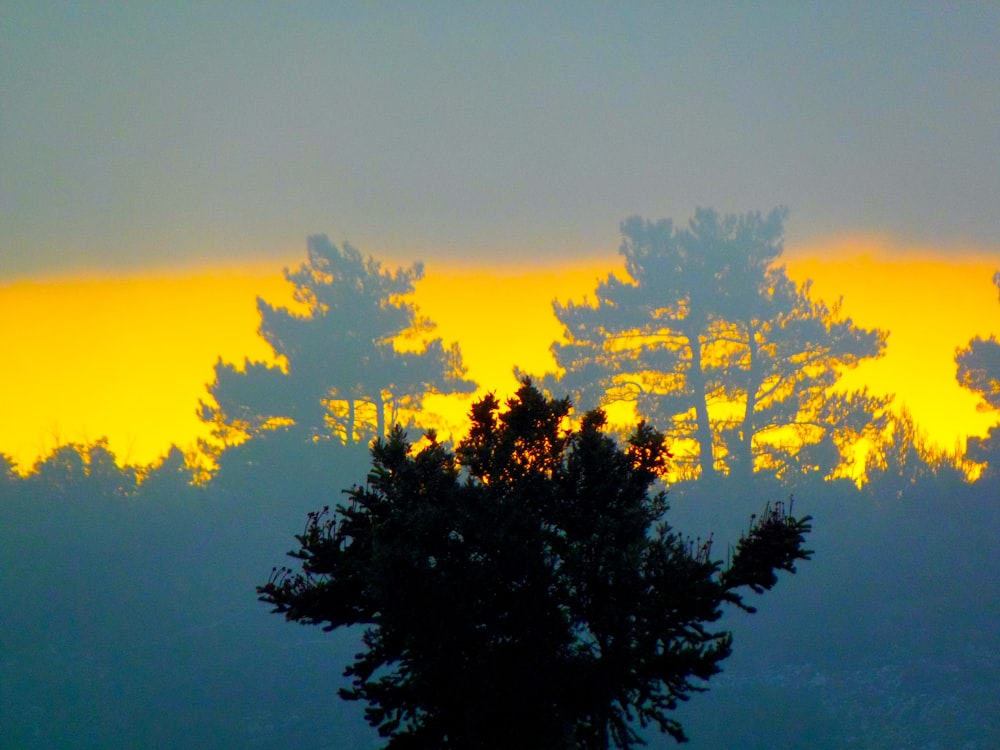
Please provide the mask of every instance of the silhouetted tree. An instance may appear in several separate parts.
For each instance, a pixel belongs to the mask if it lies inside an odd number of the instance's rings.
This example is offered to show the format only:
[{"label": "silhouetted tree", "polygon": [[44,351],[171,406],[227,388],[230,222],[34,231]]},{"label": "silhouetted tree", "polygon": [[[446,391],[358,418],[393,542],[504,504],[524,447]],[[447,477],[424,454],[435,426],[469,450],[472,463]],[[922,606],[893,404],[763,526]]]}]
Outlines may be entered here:
[{"label": "silhouetted tree", "polygon": [[7,488],[12,488],[20,479],[16,469],[16,464],[12,457],[0,452],[0,489]]},{"label": "silhouetted tree", "polygon": [[159,460],[147,468],[141,486],[142,496],[147,499],[153,497],[160,499],[183,496],[186,492],[188,487],[195,482],[195,472],[189,464],[182,450],[177,445],[171,445],[167,453]]},{"label": "silhouetted tree", "polygon": [[135,467],[131,466],[119,467],[115,454],[111,451],[107,438],[102,438],[87,447],[85,451],[86,473],[91,483],[100,485],[100,492],[107,496],[116,496],[125,497],[132,496],[136,493],[139,481],[139,476]]},{"label": "silhouetted tree", "polygon": [[[958,382],[964,387],[981,397],[984,402],[977,407],[982,411],[995,411],[1000,413],[1000,343],[992,334],[988,339],[977,337],[969,341],[967,347],[956,350],[957,376]],[[967,455],[971,460],[988,464],[988,473],[995,474],[1000,472],[1000,424],[991,427],[986,438],[973,437],[968,440]],[[993,277],[994,284],[1000,289],[1000,270]]]},{"label": "silhouetted tree", "polygon": [[58,446],[49,455],[38,459],[26,479],[27,483],[55,497],[74,498],[85,496],[99,497],[130,496],[135,493],[138,483],[138,475],[134,466],[119,467],[105,437],[89,445],[74,443]]},{"label": "silhouetted tree", "polygon": [[294,298],[304,309],[303,314],[258,300],[261,322],[259,332],[275,352],[283,366],[245,361],[242,368],[218,361],[215,380],[209,387],[213,403],[202,403],[201,418],[214,425],[216,437],[225,443],[282,425],[294,425],[313,438],[335,435],[347,444],[386,434],[386,426],[418,412],[424,396],[430,393],[470,393],[476,385],[466,379],[458,345],[445,347],[440,338],[429,338],[435,326],[404,299],[424,273],[420,264],[390,272],[346,243],[340,250],[324,236],[311,236],[308,242],[308,262],[284,275],[295,287]]},{"label": "silhouetted tree", "polygon": [[302,560],[303,573],[278,568],[257,592],[289,620],[335,628],[363,623],[365,649],[344,672],[353,682],[340,696],[369,703],[365,716],[393,748],[629,748],[641,743],[636,726],[654,725],[680,741],[686,736],[670,712],[693,691],[701,691],[731,650],[730,633],[712,629],[726,603],[753,612],[736,591],[745,586],[758,593],[776,584],[776,573],[811,555],[802,547],[810,518],[796,519],[782,503],[769,507],[738,542],[728,569],[711,557],[712,543],[681,538],[665,521],[666,493],[649,491],[669,459],[664,436],[642,422],[623,448],[603,432],[606,416],[598,409],[585,414],[578,429],[569,428],[570,401],[549,399],[526,381],[501,414],[497,399],[490,394],[472,406],[470,431],[453,454],[430,433],[418,450],[399,427],[372,445],[373,466],[365,486],[354,486],[346,504],[311,514],[293,557]]},{"label": "silhouetted tree", "polygon": [[836,446],[837,461],[823,468],[828,472],[852,453],[847,449],[859,436],[880,428],[876,417],[888,403],[865,392],[847,394],[830,391],[843,371],[883,352],[886,333],[863,329],[841,316],[839,303],[830,308],[809,298],[809,284],[797,286],[776,263],[781,253],[785,212],[721,216],[714,211],[699,209],[687,228],[678,228],[668,219],[654,223],[634,217],[622,222],[622,250],[629,281],[610,275],[596,287],[596,302],[554,304],[555,314],[563,325],[565,341],[551,347],[561,372],[542,381],[549,392],[566,391],[584,408],[620,401],[634,401],[639,415],[667,428],[674,440],[694,441],[701,476],[709,476],[724,466],[731,472],[746,474],[763,465],[780,474],[805,446],[818,445],[825,450],[812,451],[803,469]]},{"label": "silhouetted tree", "polygon": [[86,462],[84,446],[77,444],[65,444],[55,448],[49,455],[39,458],[34,465],[29,477],[32,484],[45,486],[54,495],[67,495],[72,493],[86,481]]},{"label": "silhouetted tree", "polygon": [[868,491],[881,498],[889,497],[900,499],[918,487],[931,485],[937,480],[961,481],[965,477],[963,461],[960,456],[948,452],[932,444],[927,433],[916,424],[910,411],[905,407],[897,414],[893,414],[889,419],[889,427],[874,439],[866,459],[865,477]]}]

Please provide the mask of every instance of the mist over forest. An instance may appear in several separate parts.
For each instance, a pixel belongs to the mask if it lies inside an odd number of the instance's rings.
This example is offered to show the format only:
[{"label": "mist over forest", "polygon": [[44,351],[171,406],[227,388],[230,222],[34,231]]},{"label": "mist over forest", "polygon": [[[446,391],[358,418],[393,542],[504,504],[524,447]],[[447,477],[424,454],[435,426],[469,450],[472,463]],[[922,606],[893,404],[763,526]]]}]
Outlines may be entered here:
[{"label": "mist over forest", "polygon": [[[842,374],[884,353],[890,331],[858,326],[839,305],[827,305],[787,276],[781,263],[785,212],[733,215],[700,209],[688,223],[632,217],[621,224],[623,273],[599,281],[587,302],[554,301],[564,337],[552,344],[553,372],[516,372],[551,399],[570,398],[574,423],[591,409],[606,409],[611,433],[623,444],[641,419],[668,438],[666,522],[687,538],[717,540],[710,554],[724,563],[765,503],[789,502],[812,522],[806,544],[814,553],[764,595],[747,594],[755,614],[732,607],[711,627],[733,633],[733,653],[700,692],[673,712],[695,748],[991,748],[1000,745],[1000,554],[1000,342],[976,338],[955,353],[956,377],[998,420],[989,435],[948,453],[931,444],[911,415],[883,395],[837,387]],[[314,235],[302,265],[285,273],[296,290],[294,311],[259,300],[260,332],[279,363],[218,361],[198,412],[212,434],[195,452],[174,447],[152,466],[123,465],[103,440],[61,446],[29,468],[0,457],[0,748],[381,747],[387,742],[366,724],[363,705],[336,697],[350,682],[341,674],[361,648],[363,627],[296,627],[257,598],[274,567],[299,565],[287,557],[311,512],[345,503],[344,491],[371,482],[371,444],[401,425],[414,443],[436,427],[428,400],[449,399],[470,409],[476,388],[462,362],[461,342],[443,341],[410,300],[423,265],[389,268],[354,247]],[[676,744],[653,726],[640,730],[653,748]],[[443,445],[454,446],[464,436],[440,433]]]}]

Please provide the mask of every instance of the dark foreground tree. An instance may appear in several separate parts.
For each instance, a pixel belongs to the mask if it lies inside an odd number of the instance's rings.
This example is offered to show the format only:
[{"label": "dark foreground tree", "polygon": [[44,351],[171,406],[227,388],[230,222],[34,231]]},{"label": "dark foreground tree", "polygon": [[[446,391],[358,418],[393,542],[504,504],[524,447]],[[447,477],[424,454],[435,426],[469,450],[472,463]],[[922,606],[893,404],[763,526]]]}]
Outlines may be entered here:
[{"label": "dark foreground tree", "polygon": [[669,459],[663,434],[642,423],[623,447],[603,432],[605,417],[599,409],[585,414],[577,430],[569,426],[570,401],[548,399],[526,381],[502,414],[496,397],[486,396],[473,407],[471,430],[454,454],[429,435],[421,448],[410,445],[400,427],[372,445],[373,466],[366,485],[348,491],[348,504],[311,514],[293,557],[302,559],[302,573],[277,568],[258,594],[288,619],[326,628],[365,624],[364,650],[346,670],[353,687],[340,691],[343,698],[368,702],[366,717],[393,748],[629,748],[642,742],[637,730],[652,724],[681,742],[687,737],[670,712],[718,671],[731,649],[730,633],[711,628],[726,603],[754,612],[737,591],[746,586],[759,593],[777,583],[776,570],[794,571],[794,563],[811,555],[803,546],[810,518],[795,519],[782,503],[767,508],[738,542],[727,568],[712,558],[712,544],[680,537],[665,521],[666,493],[649,491]]}]

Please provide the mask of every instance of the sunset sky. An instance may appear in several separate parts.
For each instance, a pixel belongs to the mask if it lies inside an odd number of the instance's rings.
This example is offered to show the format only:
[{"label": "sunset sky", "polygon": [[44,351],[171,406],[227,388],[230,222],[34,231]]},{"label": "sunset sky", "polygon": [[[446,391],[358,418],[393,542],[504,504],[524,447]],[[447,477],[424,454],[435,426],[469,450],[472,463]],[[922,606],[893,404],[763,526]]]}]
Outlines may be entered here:
[{"label": "sunset sky", "polygon": [[[290,289],[278,272],[261,267],[203,269],[198,272],[15,283],[0,288],[0,320],[4,320],[9,365],[0,372],[0,452],[13,456],[24,469],[61,442],[89,442],[105,436],[121,460],[144,465],[159,458],[173,442],[187,448],[208,432],[195,413],[218,356],[230,362],[271,359],[270,349],[256,334],[258,293],[274,303],[291,303]],[[976,410],[977,399],[955,383],[954,350],[974,336],[1000,331],[1000,306],[989,263],[970,259],[960,262],[886,260],[877,256],[843,256],[852,244],[830,261],[811,255],[789,261],[789,272],[797,281],[814,280],[813,295],[832,302],[844,295],[844,312],[862,326],[887,328],[890,334],[887,357],[864,364],[844,380],[846,387],[870,386],[879,393],[895,393],[939,446],[951,450],[969,434],[983,435],[996,417]],[[512,366],[539,374],[553,367],[548,347],[562,332],[550,309],[553,297],[582,299],[610,271],[621,272],[621,262],[611,253],[605,263],[518,267],[430,267],[414,298],[420,309],[438,323],[438,333],[448,341],[460,341],[470,376],[485,389],[508,395],[516,386]],[[465,407],[438,414],[459,429]]]},{"label": "sunset sky", "polygon": [[1000,261],[1000,4],[992,3],[405,3],[73,3],[13,1],[0,10],[0,390],[0,450],[26,462],[60,442],[108,437],[123,458],[143,462],[198,432],[194,411],[215,360],[266,356],[256,330],[255,295],[281,299],[281,267],[304,260],[306,235],[324,232],[392,265],[424,260],[428,272],[417,299],[447,339],[460,339],[474,377],[501,388],[512,364],[545,366],[548,345],[558,333],[549,303],[592,290],[597,277],[620,267],[618,225],[629,214],[686,222],[698,205],[733,213],[788,205],[785,259],[795,279],[814,278],[814,294],[831,300],[844,294],[847,315],[890,330],[889,356],[858,371],[854,383],[895,391],[942,445],[985,430],[994,419],[954,385],[954,349],[973,336],[1000,332],[1000,305],[990,279]]}]

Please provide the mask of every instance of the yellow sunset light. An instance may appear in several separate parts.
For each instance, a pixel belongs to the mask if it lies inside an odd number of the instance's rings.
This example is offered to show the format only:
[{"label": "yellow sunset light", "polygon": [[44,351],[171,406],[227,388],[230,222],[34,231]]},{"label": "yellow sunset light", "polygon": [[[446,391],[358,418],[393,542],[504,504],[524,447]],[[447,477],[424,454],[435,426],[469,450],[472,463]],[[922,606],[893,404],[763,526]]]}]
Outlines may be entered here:
[{"label": "yellow sunset light", "polygon": [[270,348],[257,335],[256,295],[279,299],[290,296],[285,281],[272,270],[226,270],[181,274],[20,282],[0,287],[0,312],[7,355],[0,379],[0,451],[11,455],[24,470],[60,444],[92,441],[107,435],[112,449],[124,462],[146,464],[161,456],[173,442],[187,448],[207,433],[194,413],[217,360],[271,359]]},{"label": "yellow sunset light", "polygon": [[955,348],[966,346],[970,338],[1000,332],[1000,304],[992,278],[1000,261],[972,255],[950,261],[926,252],[910,260],[886,257],[883,242],[847,241],[831,247],[802,251],[786,261],[789,276],[799,282],[813,280],[812,295],[832,304],[843,296],[843,313],[865,328],[877,327],[890,331],[885,357],[863,363],[843,377],[840,385],[848,390],[865,386],[880,394],[895,394],[895,408],[907,408],[931,441],[944,450],[964,449],[967,435],[984,436],[997,415],[977,410],[978,397],[956,384]]},{"label": "yellow sunset light", "polygon": [[[59,444],[93,441],[105,436],[121,461],[138,464],[154,462],[174,443],[188,449],[209,432],[195,414],[216,361],[271,360],[270,349],[258,335],[257,295],[278,306],[291,303],[291,290],[277,267],[229,268],[115,277],[25,281],[0,286],[0,312],[6,356],[0,376],[0,452],[12,456],[23,472]],[[796,254],[785,259],[790,276],[798,281],[813,279],[813,294],[830,302],[844,296],[844,313],[862,325],[890,329],[888,355],[847,375],[844,385],[895,393],[935,442],[949,450],[968,435],[983,435],[996,417],[975,411],[976,399],[955,383],[954,350],[974,336],[1000,331],[1000,306],[991,280],[994,267],[984,260],[956,262],[926,259],[909,262],[857,256],[836,253]],[[513,366],[538,374],[555,367],[548,346],[562,334],[550,303],[592,295],[598,279],[622,271],[619,257],[533,266],[476,265],[440,267],[429,264],[414,296],[420,312],[439,324],[435,335],[460,344],[470,377],[502,398],[516,389]],[[467,405],[431,399],[427,409],[447,427],[460,429]]]}]

